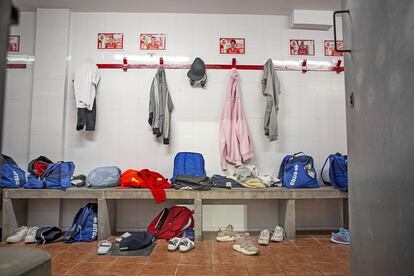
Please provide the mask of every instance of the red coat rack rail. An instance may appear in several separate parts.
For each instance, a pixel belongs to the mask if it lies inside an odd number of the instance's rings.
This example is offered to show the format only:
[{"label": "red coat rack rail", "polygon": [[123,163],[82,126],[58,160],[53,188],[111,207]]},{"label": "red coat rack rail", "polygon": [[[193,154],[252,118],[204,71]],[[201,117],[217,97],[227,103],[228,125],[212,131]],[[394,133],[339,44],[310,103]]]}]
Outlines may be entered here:
[{"label": "red coat rack rail", "polygon": [[[280,71],[300,71],[303,73],[310,71],[314,71],[323,72],[332,71],[338,73],[344,72],[344,68],[345,67],[341,66],[342,60],[339,59],[335,65],[328,63],[323,63],[323,65],[318,64],[314,64],[314,62],[308,62],[305,58],[301,63],[297,64],[275,64],[275,70]],[[149,69],[158,68],[161,66],[166,69],[189,69],[191,66],[191,64],[165,64],[164,60],[161,56],[158,64],[129,64],[125,56],[122,64],[97,64],[97,67],[101,69],[121,69],[125,71],[129,69]],[[236,64],[236,60],[234,57],[232,60],[232,64],[205,64],[206,69],[230,69],[235,68],[239,70],[263,70],[263,65],[248,65]]]}]

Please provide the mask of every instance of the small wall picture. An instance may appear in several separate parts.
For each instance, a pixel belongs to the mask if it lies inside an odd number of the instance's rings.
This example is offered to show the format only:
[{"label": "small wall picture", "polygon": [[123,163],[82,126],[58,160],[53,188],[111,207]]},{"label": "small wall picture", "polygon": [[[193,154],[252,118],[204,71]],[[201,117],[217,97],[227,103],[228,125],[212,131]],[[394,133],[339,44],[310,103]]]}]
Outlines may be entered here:
[{"label": "small wall picture", "polygon": [[166,34],[158,34],[147,33],[143,34],[140,34],[140,49],[143,50],[165,50],[166,48]]},{"label": "small wall picture", "polygon": [[20,51],[20,35],[10,35],[8,39],[8,46],[7,48],[8,52],[17,53],[21,52]]},{"label": "small wall picture", "polygon": [[220,38],[219,43],[220,54],[245,54],[245,38]]},{"label": "small wall picture", "polygon": [[[325,56],[343,56],[343,54],[344,53],[335,51],[335,47],[334,40],[325,40],[324,43],[324,50]],[[339,50],[343,50],[343,41],[338,41],[337,39],[337,47]]]},{"label": "small wall picture", "polygon": [[311,55],[311,56],[315,55],[314,46],[314,40],[305,40],[291,39],[290,42],[290,55]]},{"label": "small wall picture", "polygon": [[98,49],[123,49],[123,33],[98,33],[98,37],[97,46]]}]

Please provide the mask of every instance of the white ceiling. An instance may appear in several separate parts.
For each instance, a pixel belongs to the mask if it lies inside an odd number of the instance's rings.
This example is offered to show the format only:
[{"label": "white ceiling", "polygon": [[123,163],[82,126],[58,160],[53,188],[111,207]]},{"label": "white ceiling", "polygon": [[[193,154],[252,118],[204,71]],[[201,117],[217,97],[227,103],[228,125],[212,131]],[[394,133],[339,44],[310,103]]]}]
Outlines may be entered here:
[{"label": "white ceiling", "polygon": [[252,14],[275,15],[284,15],[289,14],[294,9],[327,10],[340,10],[340,0],[13,0],[13,3],[22,11],[35,11],[36,8],[68,8],[73,11],[86,12],[142,12],[165,13],[203,13],[226,14]]}]

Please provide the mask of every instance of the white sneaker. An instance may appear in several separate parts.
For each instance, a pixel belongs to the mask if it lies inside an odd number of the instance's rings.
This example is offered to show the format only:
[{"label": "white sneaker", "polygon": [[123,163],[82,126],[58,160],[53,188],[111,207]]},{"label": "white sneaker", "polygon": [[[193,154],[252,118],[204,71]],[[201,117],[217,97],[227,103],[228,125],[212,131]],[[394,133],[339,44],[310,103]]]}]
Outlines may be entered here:
[{"label": "white sneaker", "polygon": [[249,234],[247,233],[243,233],[245,234],[238,234],[236,238],[236,240],[233,246],[233,249],[245,255],[256,255],[260,252],[259,251],[257,247],[253,246],[249,239]]},{"label": "white sneaker", "polygon": [[179,246],[180,252],[184,253],[189,251],[195,247],[195,243],[191,240],[188,238],[183,238]]},{"label": "white sneaker", "polygon": [[277,225],[275,228],[275,229],[271,238],[271,241],[275,242],[279,242],[283,241],[285,234],[285,232],[283,228]]},{"label": "white sneaker", "polygon": [[270,231],[267,229],[265,229],[261,231],[258,237],[258,244],[261,245],[269,245],[270,239]]},{"label": "white sneaker", "polygon": [[122,241],[123,239],[131,236],[133,234],[128,233],[130,232],[126,232],[119,237],[115,239],[118,243]]},{"label": "white sneaker", "polygon": [[175,238],[170,239],[168,243],[168,251],[173,251],[177,250],[180,246],[182,241],[182,239],[177,237],[173,237]]},{"label": "white sneaker", "polygon": [[36,233],[39,228],[40,227],[35,226],[34,227],[30,227],[28,230],[26,237],[24,238],[24,242],[27,243],[34,243],[36,242],[36,238],[35,240]]},{"label": "white sneaker", "polygon": [[25,226],[20,226],[22,227],[18,227],[14,232],[13,235],[8,237],[6,241],[8,243],[17,243],[22,242],[25,238],[28,232],[28,228]]}]

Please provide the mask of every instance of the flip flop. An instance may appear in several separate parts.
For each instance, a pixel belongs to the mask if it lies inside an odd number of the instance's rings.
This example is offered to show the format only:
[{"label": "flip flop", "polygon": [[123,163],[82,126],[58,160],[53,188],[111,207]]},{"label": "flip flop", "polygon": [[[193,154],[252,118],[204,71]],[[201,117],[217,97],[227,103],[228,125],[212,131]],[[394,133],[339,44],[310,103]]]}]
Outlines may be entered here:
[{"label": "flip flop", "polygon": [[103,240],[99,242],[99,245],[97,253],[99,255],[104,255],[108,254],[109,250],[110,250],[112,245],[109,241],[105,240]]}]

